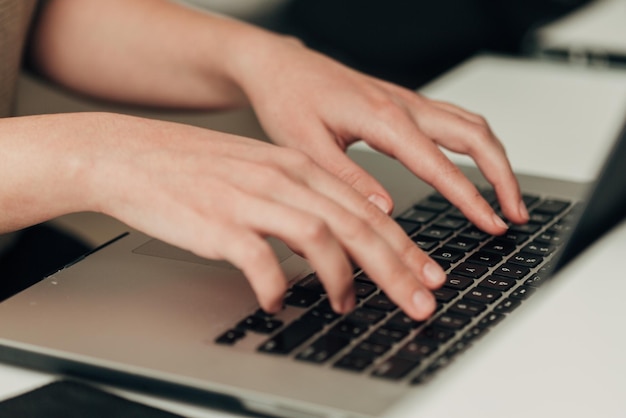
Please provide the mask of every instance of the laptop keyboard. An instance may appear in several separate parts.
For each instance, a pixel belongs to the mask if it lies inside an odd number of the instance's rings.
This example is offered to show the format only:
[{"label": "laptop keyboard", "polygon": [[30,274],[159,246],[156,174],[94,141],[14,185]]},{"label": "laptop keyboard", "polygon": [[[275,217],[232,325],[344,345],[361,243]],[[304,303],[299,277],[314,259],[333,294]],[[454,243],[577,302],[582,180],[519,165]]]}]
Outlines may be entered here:
[{"label": "laptop keyboard", "polygon": [[[302,312],[295,320],[287,322],[259,310],[244,318],[214,341],[219,344],[235,346],[250,333],[267,335],[266,340],[256,349],[262,353],[292,358],[304,362],[384,379],[419,384],[425,381],[520,305],[544,281],[549,261],[559,247],[563,233],[571,227],[574,207],[570,202],[531,195],[522,196],[530,212],[530,222],[524,225],[511,225],[505,235],[494,237],[483,232],[470,224],[463,214],[438,193],[434,193],[397,217],[396,221],[419,247],[446,269],[447,279],[443,287],[433,292],[437,301],[437,310],[428,320],[418,322],[405,315],[364,272],[357,268],[354,273],[354,287],[358,306],[351,312],[341,316],[332,310],[322,285],[313,272],[293,285],[285,297],[285,304]],[[499,210],[495,193],[490,189],[481,193],[495,209]]]}]

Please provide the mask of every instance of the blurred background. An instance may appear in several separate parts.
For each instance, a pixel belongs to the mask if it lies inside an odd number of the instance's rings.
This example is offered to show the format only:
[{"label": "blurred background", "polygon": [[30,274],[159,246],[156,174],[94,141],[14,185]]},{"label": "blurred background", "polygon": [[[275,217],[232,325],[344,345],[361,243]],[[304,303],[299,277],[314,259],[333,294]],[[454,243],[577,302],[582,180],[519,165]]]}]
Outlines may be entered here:
[{"label": "blurred background", "polygon": [[590,2],[590,0],[390,0],[383,1],[366,0],[183,0],[188,4],[236,17],[278,32],[295,35],[308,45],[362,71],[411,88],[417,88],[454,66],[479,52],[490,52],[516,55],[529,53],[534,47],[533,31]]}]

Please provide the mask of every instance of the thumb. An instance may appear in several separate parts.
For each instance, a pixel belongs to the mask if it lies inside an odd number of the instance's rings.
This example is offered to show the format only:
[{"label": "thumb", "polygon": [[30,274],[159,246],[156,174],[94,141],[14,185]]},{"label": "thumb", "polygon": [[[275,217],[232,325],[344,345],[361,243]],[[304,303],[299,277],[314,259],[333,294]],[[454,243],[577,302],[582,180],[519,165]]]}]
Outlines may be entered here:
[{"label": "thumb", "polygon": [[352,187],[374,204],[386,214],[391,214],[393,207],[393,201],[390,195],[385,189],[376,179],[347,156],[340,148],[336,146],[323,151],[318,159],[316,155],[311,155],[322,167]]}]

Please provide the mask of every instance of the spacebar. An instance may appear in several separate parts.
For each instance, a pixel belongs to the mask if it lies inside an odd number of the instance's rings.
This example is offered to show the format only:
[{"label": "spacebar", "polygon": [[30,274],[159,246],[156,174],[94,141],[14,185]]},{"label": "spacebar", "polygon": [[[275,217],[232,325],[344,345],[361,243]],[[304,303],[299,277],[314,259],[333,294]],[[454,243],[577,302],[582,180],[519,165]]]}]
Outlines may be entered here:
[{"label": "spacebar", "polygon": [[277,354],[288,354],[319,331],[324,325],[323,320],[312,317],[306,317],[292,323],[277,334],[269,339],[260,346],[258,351]]}]

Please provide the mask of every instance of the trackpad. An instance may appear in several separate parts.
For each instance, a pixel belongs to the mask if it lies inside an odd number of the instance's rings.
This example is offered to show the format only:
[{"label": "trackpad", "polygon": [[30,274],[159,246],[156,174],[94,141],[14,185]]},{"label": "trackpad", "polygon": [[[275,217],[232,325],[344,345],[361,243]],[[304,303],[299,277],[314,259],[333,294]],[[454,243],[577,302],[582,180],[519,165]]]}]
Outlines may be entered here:
[{"label": "trackpad", "polygon": [[[155,239],[153,239],[134,249],[133,253],[181,261],[207,265],[220,268],[232,270],[240,270],[227,261],[206,259],[198,256],[189,251],[185,250]],[[285,243],[275,238],[268,238],[267,241],[269,242],[278,258],[280,264],[294,254]]]}]

